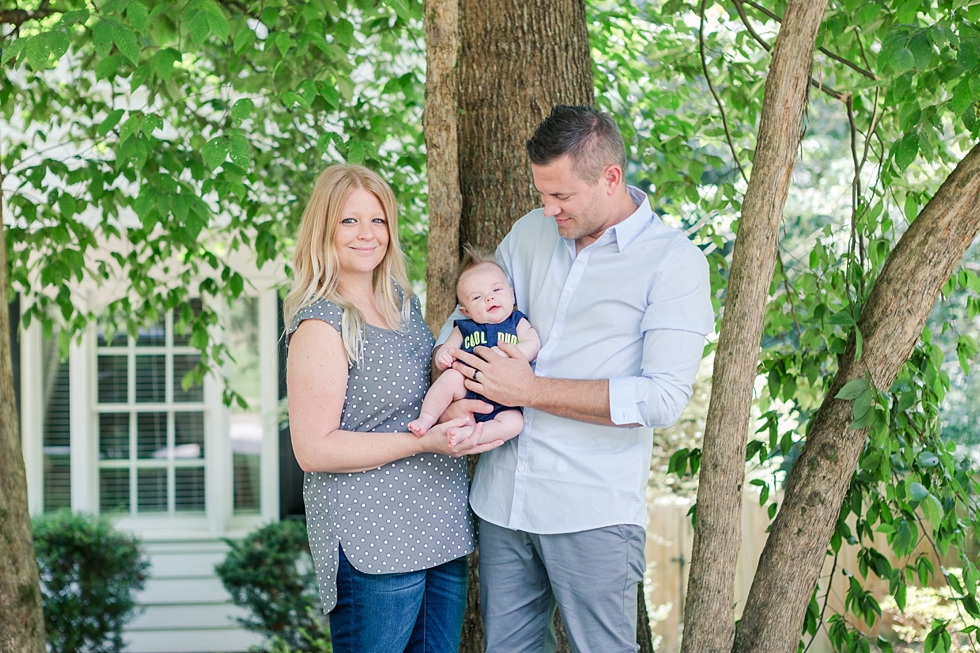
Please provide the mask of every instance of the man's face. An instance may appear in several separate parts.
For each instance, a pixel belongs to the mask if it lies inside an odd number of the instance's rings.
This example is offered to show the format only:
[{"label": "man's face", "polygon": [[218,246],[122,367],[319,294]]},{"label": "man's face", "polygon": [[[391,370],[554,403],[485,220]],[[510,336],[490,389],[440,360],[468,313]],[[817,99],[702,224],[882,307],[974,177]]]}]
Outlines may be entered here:
[{"label": "man's face", "polygon": [[546,165],[531,164],[533,181],[541,197],[545,216],[554,218],[560,235],[581,244],[588,244],[600,235],[605,229],[610,216],[611,196],[609,185],[604,175],[594,184],[587,183],[576,174],[571,158],[566,155]]}]

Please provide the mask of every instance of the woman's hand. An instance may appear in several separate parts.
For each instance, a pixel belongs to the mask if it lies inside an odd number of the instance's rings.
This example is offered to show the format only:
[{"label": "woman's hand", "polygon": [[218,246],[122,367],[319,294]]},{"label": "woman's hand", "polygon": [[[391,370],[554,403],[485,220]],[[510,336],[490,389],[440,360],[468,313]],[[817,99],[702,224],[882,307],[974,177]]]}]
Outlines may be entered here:
[{"label": "woman's hand", "polygon": [[480,441],[483,431],[483,424],[473,424],[471,420],[464,417],[455,419],[433,426],[420,440],[424,451],[457,457],[468,455],[478,454],[495,448],[503,444],[504,440],[495,440],[481,445]]}]

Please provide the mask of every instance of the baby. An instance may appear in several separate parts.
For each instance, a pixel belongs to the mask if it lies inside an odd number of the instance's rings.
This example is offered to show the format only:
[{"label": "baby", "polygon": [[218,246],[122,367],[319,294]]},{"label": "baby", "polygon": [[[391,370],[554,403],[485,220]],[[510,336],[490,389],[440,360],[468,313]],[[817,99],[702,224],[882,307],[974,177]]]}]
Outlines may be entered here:
[{"label": "baby", "polygon": [[[469,319],[457,320],[448,340],[436,350],[435,362],[438,368],[445,371],[431,386],[424,399],[419,418],[408,424],[409,430],[421,437],[435,423],[452,401],[467,398],[482,400],[494,406],[490,414],[474,414],[475,420],[484,424],[480,443],[509,439],[518,435],[523,427],[523,417],[520,408],[503,406],[465,388],[463,374],[451,368],[455,358],[448,353],[451,348],[472,352],[476,346],[490,347],[502,356],[506,356],[496,345],[501,342],[515,344],[529,361],[534,360],[540,348],[539,336],[531,326],[525,315],[514,309],[514,293],[504,272],[497,264],[492,256],[467,247],[456,284],[460,312]],[[450,438],[450,445],[463,438],[458,436]]]}]

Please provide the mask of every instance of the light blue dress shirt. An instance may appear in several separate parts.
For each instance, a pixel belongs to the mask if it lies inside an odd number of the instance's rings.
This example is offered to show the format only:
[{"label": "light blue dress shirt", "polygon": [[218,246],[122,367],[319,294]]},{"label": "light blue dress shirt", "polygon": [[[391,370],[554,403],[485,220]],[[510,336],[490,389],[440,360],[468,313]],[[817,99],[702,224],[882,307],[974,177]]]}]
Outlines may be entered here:
[{"label": "light blue dress shirt", "polygon": [[[646,525],[646,489],[651,459],[652,428],[673,425],[689,399],[702,354],[705,336],[714,330],[708,265],[703,254],[681,231],[668,227],[653,213],[645,193],[630,186],[630,193],[638,208],[628,219],[606,230],[600,238],[576,254],[575,242],[559,236],[554,220],[536,209],[519,220],[497,249],[496,256],[514,284],[517,304],[540,335],[542,346],[533,367],[537,376],[571,379],[609,379],[610,416],[616,426],[602,426],[576,421],[529,408],[524,410],[525,425],[520,435],[481,455],[470,491],[470,505],[479,517],[502,527],[542,534],[567,533],[620,524]],[[449,337],[453,316],[440,333],[440,343]]]}]

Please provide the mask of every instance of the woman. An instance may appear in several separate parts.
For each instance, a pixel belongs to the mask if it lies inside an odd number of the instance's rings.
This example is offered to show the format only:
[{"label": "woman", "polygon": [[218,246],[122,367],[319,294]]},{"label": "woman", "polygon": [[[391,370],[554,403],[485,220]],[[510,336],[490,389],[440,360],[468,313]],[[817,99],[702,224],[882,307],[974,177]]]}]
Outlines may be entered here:
[{"label": "woman", "polygon": [[[375,173],[361,166],[335,165],[320,174],[302,219],[295,252],[293,286],[283,305],[288,329],[287,381],[291,433],[295,456],[305,473],[304,494],[309,538],[325,612],[329,613],[334,651],[358,653],[405,651],[438,653],[458,650],[466,593],[466,555],[474,549],[473,529],[467,506],[467,478],[463,454],[481,452],[499,444],[477,445],[480,429],[462,419],[439,425],[420,438],[408,432],[407,423],[417,416],[428,385],[433,340],[422,318],[418,298],[412,294],[399,245],[395,199],[390,187]],[[450,433],[463,440],[452,449],[447,445]]]}]

